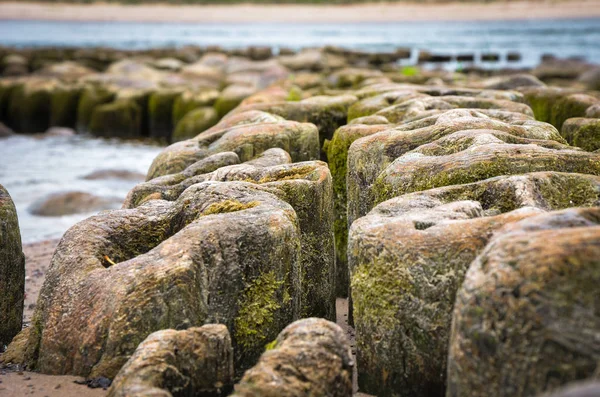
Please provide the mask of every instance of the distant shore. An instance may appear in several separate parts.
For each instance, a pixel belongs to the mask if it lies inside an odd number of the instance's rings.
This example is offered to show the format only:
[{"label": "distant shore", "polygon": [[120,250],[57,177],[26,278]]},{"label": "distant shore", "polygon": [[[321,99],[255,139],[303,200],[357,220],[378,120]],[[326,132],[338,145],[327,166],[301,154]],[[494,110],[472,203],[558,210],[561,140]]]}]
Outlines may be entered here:
[{"label": "distant shore", "polygon": [[425,21],[474,21],[537,19],[588,18],[600,17],[600,1],[592,0],[559,0],[555,1],[532,1],[481,3],[472,3],[458,2],[442,4],[378,3],[347,5],[290,5],[286,4],[270,5],[247,4],[225,5],[170,5],[162,4],[126,5],[103,3],[95,3],[90,5],[58,3],[0,2],[0,20],[96,21],[166,22],[231,23],[274,22],[322,22],[333,23]]}]

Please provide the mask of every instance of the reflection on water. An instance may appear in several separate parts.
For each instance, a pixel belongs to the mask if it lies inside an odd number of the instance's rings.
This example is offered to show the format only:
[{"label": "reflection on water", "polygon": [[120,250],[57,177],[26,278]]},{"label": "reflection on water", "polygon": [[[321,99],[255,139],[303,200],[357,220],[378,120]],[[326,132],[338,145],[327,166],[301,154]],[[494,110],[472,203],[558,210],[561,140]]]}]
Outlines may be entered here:
[{"label": "reflection on water", "polygon": [[401,46],[450,54],[469,52],[477,54],[489,51],[499,52],[502,56],[511,51],[519,51],[523,56],[522,61],[514,66],[535,66],[544,52],[564,57],[579,56],[600,64],[600,19],[559,20],[439,22],[357,23],[311,24],[305,23],[263,23],[259,24],[243,23],[216,23],[212,24],[182,23],[69,22],[37,21],[0,21],[0,44],[15,46],[104,46],[135,49],[193,44],[202,46],[215,45],[226,47],[245,47],[251,45],[266,45],[278,48],[282,47],[299,48],[312,46],[333,45],[375,51],[389,51]]},{"label": "reflection on water", "polygon": [[82,177],[96,170],[109,169],[127,170],[145,174],[154,157],[161,151],[160,147],[146,144],[107,140],[80,136],[64,137],[48,137],[40,138],[22,135],[0,139],[0,184],[4,185],[14,200],[18,213],[23,242],[33,242],[48,238],[59,237],[73,224],[89,216],[91,214],[80,214],[58,217],[43,217],[31,215],[27,208],[35,201],[52,193],[68,191],[80,191],[92,193],[99,196],[115,196],[124,198],[128,191],[138,182],[116,179],[94,180],[83,180]]}]

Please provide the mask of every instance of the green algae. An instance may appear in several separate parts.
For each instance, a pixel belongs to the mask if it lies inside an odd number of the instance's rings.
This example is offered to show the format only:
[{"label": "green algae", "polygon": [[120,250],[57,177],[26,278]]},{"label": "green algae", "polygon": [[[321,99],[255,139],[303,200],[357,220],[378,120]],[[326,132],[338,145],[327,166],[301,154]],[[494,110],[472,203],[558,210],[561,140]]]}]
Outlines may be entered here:
[{"label": "green algae", "polygon": [[220,202],[210,204],[201,214],[201,216],[213,215],[218,214],[235,212],[243,210],[252,208],[257,206],[261,203],[257,201],[252,201],[247,203],[243,203],[236,200],[232,200],[228,199]]},{"label": "green algae", "polygon": [[277,279],[274,271],[270,271],[262,274],[250,283],[243,293],[243,297],[239,302],[239,308],[238,315],[234,321],[236,341],[241,346],[247,348],[251,348],[264,341],[271,328],[274,321],[273,314],[281,308],[281,303],[277,301],[277,292],[285,281]]}]

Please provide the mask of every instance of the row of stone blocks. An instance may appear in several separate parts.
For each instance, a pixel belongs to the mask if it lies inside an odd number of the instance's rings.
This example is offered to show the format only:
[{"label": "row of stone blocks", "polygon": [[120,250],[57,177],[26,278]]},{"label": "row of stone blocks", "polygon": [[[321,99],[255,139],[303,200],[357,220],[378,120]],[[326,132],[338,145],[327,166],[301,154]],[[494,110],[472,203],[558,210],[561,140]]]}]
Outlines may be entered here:
[{"label": "row of stone blocks", "polygon": [[[147,182],[134,187],[120,210],[101,213],[74,226],[64,236],[55,253],[31,325],[16,337],[3,357],[46,373],[118,378],[116,385],[138,382],[118,374],[121,368],[136,368],[135,358],[147,354],[135,349],[151,333],[165,329],[189,329],[210,323],[223,323],[230,332],[235,377],[253,365],[267,346],[288,323],[303,317],[334,318],[335,298],[350,287],[356,331],[359,384],[364,391],[380,395],[482,395],[493,389],[495,395],[532,395],[577,379],[592,376],[598,365],[598,298],[593,289],[598,280],[598,206],[600,155],[569,147],[553,125],[535,121],[520,92],[410,86],[379,81],[337,97],[314,97],[298,102],[282,101],[282,88],[275,87],[248,98],[214,127],[192,139],[170,146],[151,164]],[[298,353],[266,353],[255,368],[245,374],[247,379],[269,378],[270,357],[279,354],[291,368]],[[333,367],[344,380],[351,360],[340,352],[342,365]],[[322,144],[334,175],[320,159]],[[162,344],[160,335],[143,343]],[[323,390],[307,381],[304,387]],[[313,351],[310,342],[301,354]],[[551,212],[570,207],[593,207]],[[341,396],[351,393],[340,386]],[[348,118],[351,123],[336,130]]]},{"label": "row of stone blocks", "polygon": [[[600,155],[569,146],[553,125],[533,120],[533,111],[515,93],[505,92],[431,96],[418,91],[388,85],[367,87],[359,96],[370,93],[349,108],[349,124],[337,130],[327,150],[338,196],[348,195],[336,204],[337,241],[344,241],[343,229],[350,224],[347,252],[356,340],[359,383],[360,389],[379,396],[483,396],[536,395],[574,380],[593,376],[598,364],[598,300],[593,291],[598,280],[598,255],[600,248],[597,205],[600,201]],[[586,100],[584,112],[598,104],[596,97],[570,97],[569,101]],[[544,94],[546,90],[525,90],[526,95]],[[593,207],[552,212],[571,207]]]}]

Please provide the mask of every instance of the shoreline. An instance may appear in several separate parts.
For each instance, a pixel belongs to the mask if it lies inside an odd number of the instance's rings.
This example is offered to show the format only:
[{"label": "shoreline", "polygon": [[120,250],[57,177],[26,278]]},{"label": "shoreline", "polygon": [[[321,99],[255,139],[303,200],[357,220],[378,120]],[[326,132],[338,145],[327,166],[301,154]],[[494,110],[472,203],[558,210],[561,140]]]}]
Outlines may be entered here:
[{"label": "shoreline", "polygon": [[217,23],[267,23],[271,22],[298,23],[326,23],[389,22],[462,21],[524,20],[555,19],[586,19],[600,17],[600,2],[592,0],[565,0],[561,1],[522,1],[507,3],[456,3],[434,4],[394,3],[378,3],[343,5],[305,5],[283,4],[272,5],[246,4],[224,5],[175,5],[157,4],[129,5],[98,3],[87,5],[67,3],[34,3],[0,2],[0,21],[19,20],[101,22],[162,22]]}]

